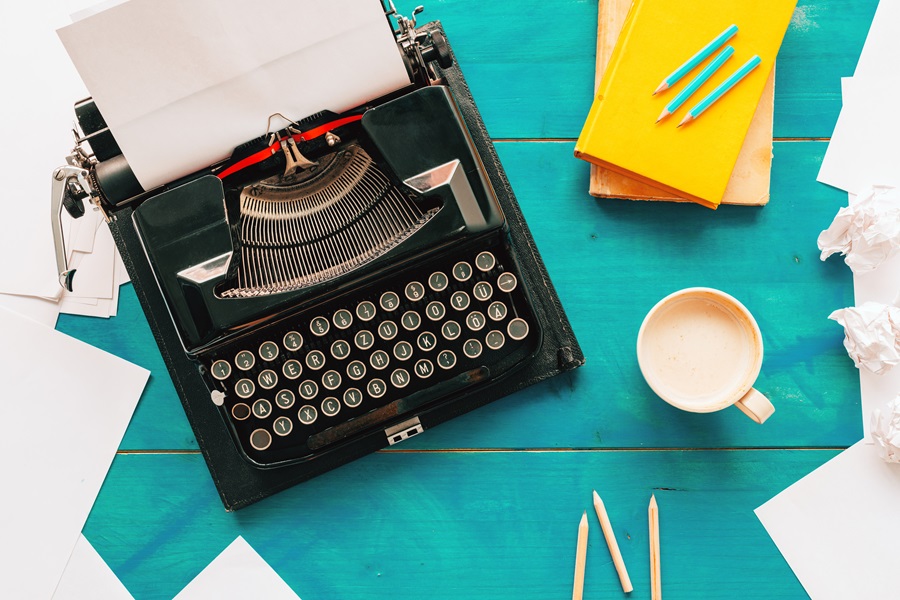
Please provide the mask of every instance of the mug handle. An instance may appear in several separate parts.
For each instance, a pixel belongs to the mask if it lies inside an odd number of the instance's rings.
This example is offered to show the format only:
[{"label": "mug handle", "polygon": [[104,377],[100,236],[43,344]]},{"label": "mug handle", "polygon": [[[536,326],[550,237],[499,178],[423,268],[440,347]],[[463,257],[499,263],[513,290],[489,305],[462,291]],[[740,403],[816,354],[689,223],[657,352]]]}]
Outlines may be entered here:
[{"label": "mug handle", "polygon": [[767,420],[774,412],[775,408],[766,396],[752,387],[742,398],[735,403],[735,406],[754,421],[761,424]]}]

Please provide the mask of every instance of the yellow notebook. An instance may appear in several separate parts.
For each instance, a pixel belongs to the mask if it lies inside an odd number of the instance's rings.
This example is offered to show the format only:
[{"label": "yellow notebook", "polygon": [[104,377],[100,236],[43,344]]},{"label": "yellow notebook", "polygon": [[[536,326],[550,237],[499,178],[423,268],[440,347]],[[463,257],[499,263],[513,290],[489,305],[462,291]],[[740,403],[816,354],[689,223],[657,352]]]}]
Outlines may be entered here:
[{"label": "yellow notebook", "polygon": [[[623,27],[575,150],[576,156],[684,198],[715,208],[721,201],[797,0],[771,0],[759,3],[742,0],[694,0],[690,2],[673,2],[669,0],[635,0]],[[732,23],[740,29],[728,43],[735,48],[734,56],[670,117],[660,123],[655,122],[663,108],[713,57],[707,59],[668,90],[653,97],[652,93],[664,78]],[[679,128],[675,127],[685,113],[754,54],[761,56],[762,64],[693,122]]]}]

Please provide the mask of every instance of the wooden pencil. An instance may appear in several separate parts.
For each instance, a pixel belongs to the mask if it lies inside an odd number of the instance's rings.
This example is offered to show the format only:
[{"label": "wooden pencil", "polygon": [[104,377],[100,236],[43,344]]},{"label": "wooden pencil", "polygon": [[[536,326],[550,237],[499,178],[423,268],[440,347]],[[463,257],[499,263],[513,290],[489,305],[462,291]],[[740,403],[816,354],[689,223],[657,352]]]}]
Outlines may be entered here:
[{"label": "wooden pencil", "polygon": [[654,496],[652,494],[648,509],[650,551],[650,571],[651,593],[651,600],[661,600],[662,596],[661,591],[661,575],[660,558],[659,535],[658,506]]},{"label": "wooden pencil", "polygon": [[631,592],[633,588],[629,577],[612,528],[610,521],[603,503],[596,491],[593,491],[593,501],[596,513],[598,518],[617,573],[624,592],[627,593]]},{"label": "wooden pencil", "polygon": [[574,577],[573,594],[572,596],[573,600],[582,600],[586,557],[589,527],[585,511],[581,519],[578,530],[575,568]]}]

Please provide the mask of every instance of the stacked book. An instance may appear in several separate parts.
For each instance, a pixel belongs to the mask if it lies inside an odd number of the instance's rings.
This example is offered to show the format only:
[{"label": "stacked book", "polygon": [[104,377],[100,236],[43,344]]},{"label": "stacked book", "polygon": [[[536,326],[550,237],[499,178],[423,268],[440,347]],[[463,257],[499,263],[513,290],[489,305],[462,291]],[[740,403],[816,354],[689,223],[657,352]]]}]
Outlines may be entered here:
[{"label": "stacked book", "polygon": [[[662,0],[602,0],[599,5],[597,60],[597,93],[576,148],[576,156],[592,163],[590,192],[593,196],[642,200],[692,201],[714,209],[720,204],[761,205],[768,203],[771,162],[775,58],[792,14],[796,0],[778,0],[762,5],[735,0],[701,0],[688,3],[675,3]],[[733,24],[738,31],[728,39],[730,57],[668,118],[656,122],[664,108],[718,57],[713,52],[667,90],[654,94],[662,79]],[[678,127],[684,115],[754,55],[761,59],[758,65],[694,121]]]}]

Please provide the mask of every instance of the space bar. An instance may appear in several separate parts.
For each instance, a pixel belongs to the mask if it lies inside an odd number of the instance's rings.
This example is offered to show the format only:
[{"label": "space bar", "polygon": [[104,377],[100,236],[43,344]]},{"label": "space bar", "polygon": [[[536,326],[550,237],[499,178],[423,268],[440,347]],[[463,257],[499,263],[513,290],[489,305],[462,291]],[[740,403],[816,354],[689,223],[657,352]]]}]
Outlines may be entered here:
[{"label": "space bar", "polygon": [[319,433],[310,436],[307,441],[307,445],[310,450],[314,451],[347,438],[361,431],[385,422],[395,417],[402,415],[420,407],[435,399],[439,398],[485,380],[491,375],[488,367],[480,367],[461,374],[451,379],[392,402],[360,417],[337,425]]}]

